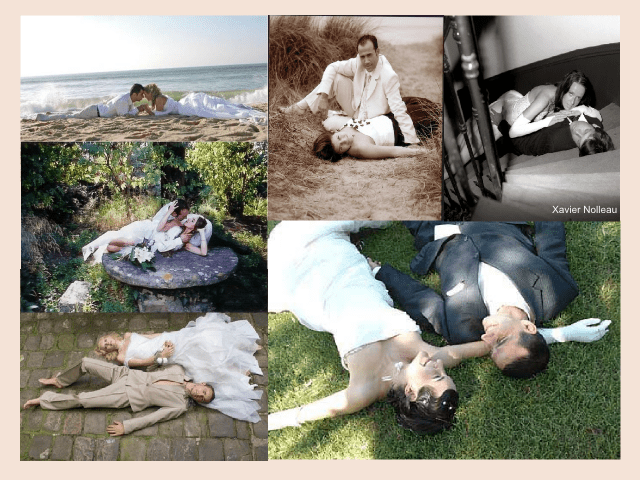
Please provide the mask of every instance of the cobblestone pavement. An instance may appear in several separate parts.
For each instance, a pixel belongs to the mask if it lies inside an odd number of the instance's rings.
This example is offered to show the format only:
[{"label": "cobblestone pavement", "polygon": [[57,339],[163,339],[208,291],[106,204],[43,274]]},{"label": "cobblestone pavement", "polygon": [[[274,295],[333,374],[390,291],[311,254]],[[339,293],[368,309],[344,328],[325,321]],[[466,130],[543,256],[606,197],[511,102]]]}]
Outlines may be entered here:
[{"label": "cobblestone pavement", "polygon": [[[28,399],[35,398],[54,387],[41,388],[38,378],[51,377],[86,356],[97,358],[94,349],[99,336],[111,332],[123,333],[127,331],[143,333],[178,330],[202,314],[192,313],[119,314],[81,314],[38,313],[21,315],[20,356],[20,460],[267,460],[267,313],[229,313],[232,320],[246,319],[251,322],[260,336],[261,350],[255,353],[264,376],[252,375],[252,382],[264,392],[260,404],[261,421],[257,423],[238,421],[216,411],[199,406],[193,407],[185,414],[175,419],[154,425],[125,436],[111,437],[106,433],[106,426],[115,421],[148,414],[152,409],[134,413],[129,409],[77,409],[62,411],[53,411],[36,408],[23,411],[22,406]],[[106,385],[101,379],[87,375],[66,390],[75,392],[95,390]]]}]

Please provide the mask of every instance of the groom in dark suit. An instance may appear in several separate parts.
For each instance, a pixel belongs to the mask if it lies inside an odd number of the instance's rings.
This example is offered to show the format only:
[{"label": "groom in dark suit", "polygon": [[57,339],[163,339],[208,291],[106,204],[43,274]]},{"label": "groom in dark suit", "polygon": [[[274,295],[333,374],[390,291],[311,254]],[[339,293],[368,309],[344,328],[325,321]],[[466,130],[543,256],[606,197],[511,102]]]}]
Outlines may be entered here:
[{"label": "groom in dark suit", "polygon": [[403,273],[388,265],[382,265],[375,277],[384,283],[395,302],[417,322],[423,330],[436,332],[453,344],[483,340],[491,346],[491,358],[506,375],[521,378],[528,378],[545,369],[549,359],[548,343],[559,341],[593,341],[603,337],[610,322],[593,319],[584,320],[573,325],[554,329],[542,329],[542,325],[560,313],[578,294],[578,287],[570,272],[566,252],[564,224],[560,222],[535,222],[535,242],[526,223],[472,222],[450,224],[435,222],[404,222],[415,238],[418,254],[411,263],[411,271],[425,276],[432,268],[440,274],[442,296]]}]

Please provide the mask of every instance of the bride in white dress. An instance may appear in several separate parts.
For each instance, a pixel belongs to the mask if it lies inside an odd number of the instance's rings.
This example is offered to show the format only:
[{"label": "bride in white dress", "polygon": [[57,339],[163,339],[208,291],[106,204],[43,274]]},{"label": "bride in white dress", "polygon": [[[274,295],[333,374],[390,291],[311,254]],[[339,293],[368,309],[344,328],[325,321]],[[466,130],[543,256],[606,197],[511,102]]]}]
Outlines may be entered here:
[{"label": "bride in white dress", "polygon": [[240,119],[252,121],[257,124],[267,125],[267,113],[261,112],[243,104],[234,104],[222,98],[211,96],[201,92],[196,93],[192,92],[178,101],[161,93],[159,88],[154,84],[150,84],[145,87],[145,97],[151,104],[153,109],[150,113],[153,115],[175,115],[194,116],[206,118],[229,119]]},{"label": "bride in white dress", "polygon": [[[203,216],[188,214],[186,203],[179,201],[174,201],[162,208],[152,220],[144,220],[136,221],[116,231],[108,231],[82,248],[83,256],[86,261],[93,254],[96,261],[101,262],[104,251],[112,253],[119,252],[125,254],[134,246],[147,240],[152,251],[166,252],[183,248],[190,252],[204,256],[207,256],[207,244],[211,234],[211,224]],[[206,229],[210,229],[207,236]],[[203,243],[202,239],[207,239]]]},{"label": "bride in white dress", "polygon": [[249,373],[263,375],[254,354],[260,347],[256,342],[259,337],[252,325],[246,320],[242,320],[231,322],[229,316],[219,313],[207,313],[206,315],[188,323],[186,327],[178,331],[146,335],[127,333],[122,337],[116,334],[105,335],[98,340],[97,353],[130,368],[150,366],[156,364],[167,363],[181,365],[195,383],[206,382],[214,386],[215,400],[203,406],[215,409],[236,419],[253,422],[260,422],[260,417],[257,412],[261,406],[257,403],[263,392],[250,383]]}]

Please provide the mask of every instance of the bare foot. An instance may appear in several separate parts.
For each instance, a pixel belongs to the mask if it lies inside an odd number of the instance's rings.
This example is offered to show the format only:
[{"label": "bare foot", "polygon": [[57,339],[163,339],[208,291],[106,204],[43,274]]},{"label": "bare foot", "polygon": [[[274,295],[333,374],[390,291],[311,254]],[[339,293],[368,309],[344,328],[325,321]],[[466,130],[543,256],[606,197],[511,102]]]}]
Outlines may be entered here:
[{"label": "bare foot", "polygon": [[26,409],[39,405],[40,405],[40,401],[39,397],[34,399],[29,400],[24,404],[23,408]]},{"label": "bare foot", "polygon": [[292,114],[290,113],[297,114],[303,114],[308,110],[306,109],[301,107],[296,103],[293,104],[287,107],[279,107],[279,112],[283,113]]},{"label": "bare foot", "polygon": [[43,378],[39,379],[39,382],[44,386],[50,385],[54,386],[58,388],[63,388],[56,376],[55,376],[48,379]]}]

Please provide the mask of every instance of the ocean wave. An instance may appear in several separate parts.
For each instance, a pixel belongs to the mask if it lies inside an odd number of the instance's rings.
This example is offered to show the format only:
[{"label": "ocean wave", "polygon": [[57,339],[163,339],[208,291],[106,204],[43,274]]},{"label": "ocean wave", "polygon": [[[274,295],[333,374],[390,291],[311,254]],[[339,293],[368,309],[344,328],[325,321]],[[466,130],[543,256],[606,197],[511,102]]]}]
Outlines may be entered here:
[{"label": "ocean wave", "polygon": [[75,113],[90,105],[104,102],[109,100],[111,96],[104,96],[89,98],[80,98],[70,99],[61,94],[61,92],[54,88],[43,88],[36,93],[29,96],[30,98],[21,101],[20,112],[21,118],[30,119],[34,119],[38,113]]},{"label": "ocean wave", "polygon": [[268,103],[268,86],[263,87],[250,92],[246,92],[235,96],[229,99],[230,102],[235,103],[251,104],[262,103]]}]

